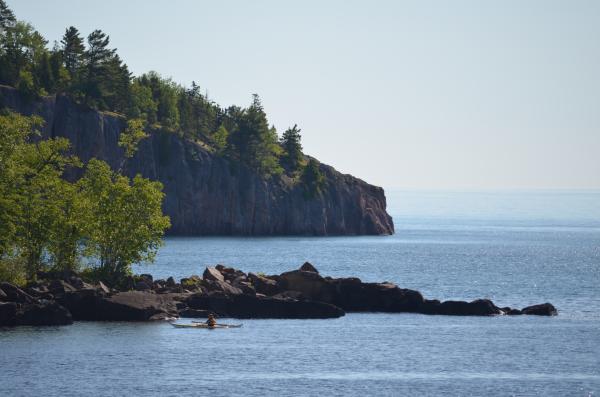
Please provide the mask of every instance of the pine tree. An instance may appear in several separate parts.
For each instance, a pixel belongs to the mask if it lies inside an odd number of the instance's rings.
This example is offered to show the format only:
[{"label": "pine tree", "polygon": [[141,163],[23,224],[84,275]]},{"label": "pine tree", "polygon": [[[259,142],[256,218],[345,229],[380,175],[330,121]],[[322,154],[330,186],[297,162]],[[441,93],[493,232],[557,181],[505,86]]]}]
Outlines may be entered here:
[{"label": "pine tree", "polygon": [[67,28],[61,41],[63,56],[65,67],[72,77],[74,77],[82,62],[83,55],[85,50],[83,40],[79,34],[79,30],[72,26]]},{"label": "pine tree", "polygon": [[15,15],[5,2],[4,0],[0,0],[0,31],[4,30],[9,27],[13,26],[16,22]]},{"label": "pine tree", "polygon": [[285,165],[287,166],[292,173],[298,170],[300,167],[303,157],[302,151],[300,130],[295,124],[292,128],[288,128],[284,133],[282,137],[281,142],[284,152],[283,160]]},{"label": "pine tree", "polygon": [[109,65],[117,50],[108,48],[109,41],[109,37],[100,30],[94,30],[88,37],[88,49],[85,53],[85,69],[83,89],[84,97],[86,104],[104,109],[106,105],[103,98],[107,95],[107,90],[106,83],[110,80]]}]

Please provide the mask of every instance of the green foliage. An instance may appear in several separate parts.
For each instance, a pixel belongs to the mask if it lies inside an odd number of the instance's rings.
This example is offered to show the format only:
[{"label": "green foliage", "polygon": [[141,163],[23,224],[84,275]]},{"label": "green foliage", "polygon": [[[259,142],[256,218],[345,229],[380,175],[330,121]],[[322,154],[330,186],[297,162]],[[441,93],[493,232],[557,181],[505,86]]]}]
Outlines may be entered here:
[{"label": "green foliage", "polygon": [[113,172],[107,164],[98,160],[93,159],[88,163],[85,175],[79,182],[85,202],[86,254],[98,258],[100,270],[113,282],[130,273],[130,267],[132,263],[143,261],[152,261],[162,241],[163,232],[170,226],[169,218],[162,214],[161,206],[163,198],[162,185],[137,176],[131,181],[126,177]]},{"label": "green foliage", "polygon": [[6,258],[4,259],[0,259],[0,281],[5,281],[13,284],[19,286],[23,286],[27,283],[27,279],[22,261],[20,258]]},{"label": "green foliage", "polygon": [[4,30],[5,29],[13,25],[16,23],[16,19],[14,14],[7,5],[4,0],[0,0],[0,29]]},{"label": "green foliage", "polygon": [[281,140],[281,145],[283,149],[284,153],[282,160],[283,160],[285,166],[293,173],[299,170],[301,166],[303,158],[302,147],[300,141],[301,141],[300,130],[295,124],[292,128],[288,128],[284,133]]},{"label": "green foliage", "polygon": [[33,76],[29,71],[25,70],[21,70],[19,74],[19,78],[18,82],[17,87],[22,96],[28,99],[34,99],[39,94],[34,81]]},{"label": "green foliage", "polygon": [[321,193],[325,183],[325,178],[321,171],[320,172],[319,164],[316,160],[310,159],[304,169],[301,176],[301,181],[304,186],[307,197],[313,197]]},{"label": "green foliage", "polygon": [[282,173],[282,169],[279,164],[279,156],[281,153],[281,148],[278,144],[277,134],[275,128],[270,128],[260,98],[255,93],[252,105],[237,115],[235,128],[231,132],[229,138],[229,144],[234,155],[243,163],[265,176],[278,175]]},{"label": "green foliage", "polygon": [[124,149],[125,153],[125,158],[130,158],[134,155],[137,150],[139,142],[149,136],[144,132],[144,123],[142,119],[132,119],[128,121],[128,125],[126,129],[120,134],[119,139],[118,145]]},{"label": "green foliage", "polygon": [[213,140],[216,151],[219,154],[223,154],[227,148],[227,144],[229,133],[225,126],[221,125],[218,129],[213,135]]},{"label": "green foliage", "polygon": [[82,65],[85,48],[83,40],[78,31],[75,27],[72,26],[67,28],[61,41],[62,47],[62,54],[64,62],[64,65],[71,77],[75,78],[79,69]]},{"label": "green foliage", "polygon": [[[21,281],[25,278],[33,280],[39,270],[50,268],[63,270],[78,268],[82,254],[98,257],[100,263],[99,270],[108,280],[115,281],[129,272],[131,263],[153,259],[165,229],[169,227],[169,218],[162,215],[161,206],[164,195],[161,184],[136,176],[133,181],[111,170],[107,164],[98,160],[91,160],[82,179],[77,182],[70,182],[62,177],[65,169],[82,165],[77,158],[68,154],[70,142],[62,137],[46,140],[28,139],[41,125],[41,119],[8,113],[0,116],[0,280]],[[122,140],[127,153],[132,154],[143,135],[141,120],[131,120]]]}]

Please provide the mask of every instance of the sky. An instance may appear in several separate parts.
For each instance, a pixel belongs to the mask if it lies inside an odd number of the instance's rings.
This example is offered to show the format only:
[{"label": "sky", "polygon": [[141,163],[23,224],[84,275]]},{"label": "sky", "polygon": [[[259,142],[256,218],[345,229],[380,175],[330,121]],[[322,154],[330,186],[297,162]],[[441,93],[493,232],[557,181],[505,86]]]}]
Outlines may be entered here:
[{"label": "sky", "polygon": [[86,35],[98,27],[110,35],[111,42],[136,76],[152,69],[187,86],[194,80],[217,104],[249,106],[253,92],[260,95],[271,123],[281,132],[296,123],[302,130],[304,152],[340,170],[387,189],[600,189],[600,1],[509,0],[505,1],[460,0],[370,1],[289,1],[99,0],[6,0],[18,18],[32,23],[49,41],[60,40],[66,27],[73,25]]}]

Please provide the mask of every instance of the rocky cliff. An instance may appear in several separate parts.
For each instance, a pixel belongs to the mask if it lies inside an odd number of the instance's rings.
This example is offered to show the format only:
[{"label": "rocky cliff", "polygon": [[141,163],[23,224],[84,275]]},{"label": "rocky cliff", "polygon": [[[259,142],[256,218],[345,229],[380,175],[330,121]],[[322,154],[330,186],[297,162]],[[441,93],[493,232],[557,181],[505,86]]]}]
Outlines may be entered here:
[{"label": "rocky cliff", "polygon": [[[170,234],[191,235],[377,235],[394,233],[393,221],[386,211],[386,200],[383,189],[369,184],[352,176],[339,173],[332,167],[322,164],[320,168],[327,180],[322,193],[307,198],[303,187],[284,177],[266,180],[245,167],[233,167],[229,161],[212,153],[199,144],[184,140],[175,134],[156,132],[142,142],[136,155],[126,163],[125,172],[131,176],[140,173],[145,177],[163,182],[165,194],[164,210],[171,218]],[[119,135],[127,123],[119,115],[91,110],[80,106],[64,96],[50,96],[34,102],[23,100],[17,91],[9,87],[0,87],[0,105],[25,115],[38,114],[46,120],[42,133],[43,137],[66,137],[71,141],[74,152],[84,161],[95,157],[106,161],[114,168],[118,168],[123,158],[123,152],[117,145]]]}]

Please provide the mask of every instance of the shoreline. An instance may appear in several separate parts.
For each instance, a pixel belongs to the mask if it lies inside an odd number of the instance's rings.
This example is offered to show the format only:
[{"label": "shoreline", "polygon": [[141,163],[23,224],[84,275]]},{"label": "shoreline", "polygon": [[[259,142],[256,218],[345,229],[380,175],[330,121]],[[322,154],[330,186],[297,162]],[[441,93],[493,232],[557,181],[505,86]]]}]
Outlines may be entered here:
[{"label": "shoreline", "polygon": [[101,281],[94,283],[86,282],[75,272],[38,274],[40,281],[29,283],[23,290],[9,283],[0,283],[0,326],[34,325],[67,325],[77,321],[152,321],[182,318],[205,318],[210,312],[222,318],[252,319],[318,319],[337,318],[353,312],[412,313],[432,315],[473,316],[522,315],[554,316],[558,313],[553,304],[545,303],[519,309],[496,306],[490,299],[477,299],[473,301],[441,301],[434,299],[425,299],[419,291],[401,288],[392,283],[365,283],[357,278],[334,278],[321,276],[315,267],[307,262],[298,269],[275,275],[248,273],[221,265],[206,268],[202,276],[190,276],[177,282],[172,278],[155,280],[148,274],[129,276],[121,289],[111,288]]}]

